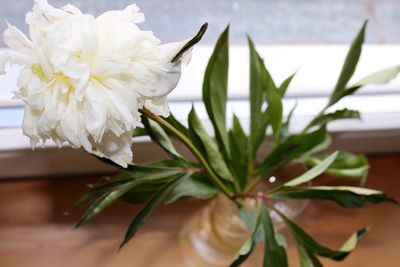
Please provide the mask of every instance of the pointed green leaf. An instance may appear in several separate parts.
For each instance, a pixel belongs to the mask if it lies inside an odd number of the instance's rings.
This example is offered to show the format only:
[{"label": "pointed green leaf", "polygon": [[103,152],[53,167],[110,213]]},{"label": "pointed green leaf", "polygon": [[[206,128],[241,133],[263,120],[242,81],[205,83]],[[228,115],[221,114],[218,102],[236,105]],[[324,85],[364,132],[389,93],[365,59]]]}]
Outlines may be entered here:
[{"label": "pointed green leaf", "polygon": [[[306,266],[321,266],[312,258],[314,253],[320,256],[329,258],[338,261],[345,259],[356,247],[358,243],[364,236],[367,231],[366,229],[362,229],[351,235],[349,239],[345,242],[341,249],[335,250],[329,248],[319,243],[314,239],[299,226],[289,219],[283,214],[279,212],[279,214],[297,241],[303,249],[302,253],[307,254],[308,258],[307,263],[310,265],[303,265]],[[312,263],[312,265],[309,264]]]},{"label": "pointed green leaf", "polygon": [[132,181],[128,183],[123,185],[122,185],[115,189],[111,191],[104,193],[100,198],[93,202],[91,206],[87,209],[75,227],[76,228],[80,226],[91,219],[116,200],[126,193],[132,188],[140,184],[140,181]]},{"label": "pointed green leaf", "polygon": [[296,73],[293,73],[293,74],[283,81],[282,83],[278,88],[279,94],[280,92],[281,97],[284,97],[289,86]]},{"label": "pointed green leaf", "polygon": [[340,152],[336,151],[319,163],[301,175],[285,183],[283,186],[295,186],[307,183],[327,170],[332,164],[335,160]]},{"label": "pointed green leaf", "polygon": [[334,201],[345,208],[359,208],[365,205],[366,202],[377,204],[383,202],[390,202],[398,204],[398,202],[393,198],[379,191],[360,187],[340,186],[313,186],[309,187],[280,187],[279,190],[275,191],[267,195],[271,198],[303,199],[317,199]]},{"label": "pointed green leaf", "polygon": [[167,134],[160,125],[144,116],[142,116],[142,122],[145,127],[146,130],[154,143],[158,144],[160,146],[173,158],[182,162],[182,163],[186,161],[182,158],[182,157],[176,150],[171,140]]},{"label": "pointed green leaf", "polygon": [[241,218],[245,224],[246,224],[247,228],[251,230],[251,235],[249,239],[244,243],[236,254],[230,267],[235,267],[239,266],[249,257],[253,250],[257,242],[262,239],[262,230],[260,226],[261,218],[259,212],[252,211],[244,209],[241,209],[239,212]]},{"label": "pointed green leaf", "polygon": [[216,139],[217,139],[219,146],[225,158],[228,158],[229,154],[228,133],[226,129],[226,107],[227,97],[228,75],[229,55],[228,51],[229,45],[229,25],[221,35],[215,47],[206,69],[203,84],[203,100],[209,117],[214,127]]},{"label": "pointed green leaf", "polygon": [[263,267],[287,267],[288,265],[286,252],[285,247],[278,243],[272,219],[265,205],[260,206],[261,225],[263,230],[265,246],[264,250],[264,254]]},{"label": "pointed green leaf", "polygon": [[301,243],[301,241],[297,241],[296,239],[296,243],[299,255],[301,267],[323,267],[323,266],[318,259],[314,254],[314,253],[307,248],[304,247]]},{"label": "pointed green leaf", "polygon": [[183,168],[175,162],[174,166],[169,167],[154,166],[150,165],[146,166],[133,165],[121,172],[120,174],[113,178],[105,179],[96,184],[81,197],[75,204],[71,211],[75,211],[76,210],[84,205],[91,204],[82,217],[81,221],[78,225],[82,224],[92,218],[114,201],[119,198],[124,198],[125,194],[128,194],[134,190],[136,190],[136,187],[140,188],[139,192],[134,196],[138,198],[142,195],[154,191],[167,182],[170,178],[183,173]]},{"label": "pointed green leaf", "polygon": [[370,84],[384,84],[389,82],[395,78],[397,77],[397,76],[400,72],[400,66],[398,65],[393,67],[392,67],[381,70],[373,73],[367,76],[356,82],[351,86],[349,87],[359,87],[364,86]]},{"label": "pointed green leaf", "polygon": [[180,183],[175,187],[173,189],[170,195],[167,197],[166,202],[167,204],[175,202],[180,199],[184,197],[192,197],[198,199],[206,199],[210,198],[214,196],[219,192],[218,189],[213,186],[213,184],[209,183],[207,178],[203,177],[200,175],[191,174],[181,179]]},{"label": "pointed green leaf", "polygon": [[233,261],[230,265],[230,267],[237,267],[241,265],[244,261],[246,261],[252,252],[254,248],[256,242],[255,241],[254,233],[253,233],[250,239],[246,240],[245,243],[241,246],[239,250],[235,256]]},{"label": "pointed green leaf", "polygon": [[341,93],[340,98],[342,98],[345,96],[353,94],[358,90],[364,86],[370,84],[383,84],[389,82],[397,76],[400,70],[400,66],[395,66],[372,74],[362,79],[351,86],[350,86],[345,90]]},{"label": "pointed green leaf", "polygon": [[135,137],[146,136],[148,135],[147,131],[143,128],[140,127],[136,127],[133,132],[132,136]]},{"label": "pointed green leaf", "polygon": [[[340,177],[344,177],[356,179],[361,179],[362,182],[366,182],[363,180],[367,177],[369,167],[367,158],[363,155],[358,155],[346,152],[340,152],[339,154],[333,163],[325,172],[330,175]],[[327,157],[325,156],[311,156],[307,159],[306,163],[311,166],[315,166],[315,165],[320,163],[320,162]]]},{"label": "pointed green leaf", "polygon": [[109,180],[103,180],[101,181],[92,188],[83,194],[74,205],[71,209],[70,212],[74,212],[83,206],[93,202],[101,198],[108,192],[120,187],[125,184],[129,183],[133,180],[130,178],[122,177],[120,178],[119,177]]},{"label": "pointed green leaf", "polygon": [[265,91],[265,97],[267,105],[266,113],[268,121],[266,122],[271,124],[273,135],[275,141],[279,141],[279,137],[282,121],[283,108],[282,105],[282,96],[278,90],[274,82],[272,77],[266,67],[262,59],[259,57],[261,68],[262,68],[261,73],[261,81]]},{"label": "pointed green leaf", "polygon": [[173,63],[179,60],[184,54],[187,51],[201,40],[206,31],[208,27],[208,23],[204,23],[201,27],[196,35],[191,39],[187,42],[185,44],[179,52],[175,55],[171,61]]},{"label": "pointed green leaf", "polygon": [[280,141],[279,140],[282,123],[283,108],[282,103],[282,98],[276,87],[274,86],[273,85],[272,79],[269,74],[264,76],[268,77],[268,82],[266,87],[267,91],[266,98],[268,106],[267,108],[268,114],[268,118],[272,128],[273,134],[273,136],[276,142]]},{"label": "pointed green leaf", "polygon": [[289,131],[291,119],[295,110],[297,107],[297,100],[294,106],[293,106],[288,115],[286,121],[282,123],[282,125],[280,135],[280,139],[283,140],[287,138],[289,134]]},{"label": "pointed green leaf", "polygon": [[222,178],[229,181],[233,181],[232,176],[228,168],[219,151],[217,146],[207,133],[203,126],[193,107],[189,115],[189,128],[194,134],[198,139],[201,143],[202,147],[203,147],[209,162],[214,171]]},{"label": "pointed green leaf", "polygon": [[187,127],[186,127],[178,120],[175,117],[171,112],[169,116],[170,117],[165,118],[165,120],[175,127],[179,132],[186,136],[188,136],[189,135]]},{"label": "pointed green leaf", "polygon": [[291,136],[275,147],[259,166],[259,170],[257,172],[258,175],[264,175],[276,168],[281,166],[299,157],[311,154],[326,148],[330,144],[330,139],[328,135],[325,127],[322,127],[317,130],[306,134],[294,135]]},{"label": "pointed green leaf", "polygon": [[309,125],[308,125],[307,129],[310,128],[314,126],[325,125],[330,122],[335,120],[346,119],[351,119],[355,118],[360,119],[360,115],[359,111],[354,110],[350,110],[346,108],[345,109],[337,110],[331,113],[323,114],[313,119]]},{"label": "pointed green leaf", "polygon": [[346,95],[346,86],[349,80],[350,80],[354,73],[360,57],[362,49],[362,46],[364,42],[366,25],[367,25],[367,21],[365,21],[356,37],[353,41],[351,45],[347,55],[336,85],[332,94],[329,101],[328,106],[330,106],[334,104]]},{"label": "pointed green leaf", "polygon": [[265,137],[265,134],[268,122],[267,118],[268,114],[266,114],[262,111],[262,107],[265,100],[266,88],[266,82],[264,78],[264,63],[262,59],[259,55],[256,50],[253,42],[249,36],[248,40],[250,63],[250,83],[249,87],[250,91],[250,130],[249,143],[250,155],[249,161],[253,161],[256,154],[258,148],[261,144]]},{"label": "pointed green leaf", "polygon": [[233,128],[229,131],[230,149],[231,155],[230,157],[229,166],[232,172],[239,184],[242,189],[246,186],[246,180],[248,165],[248,152],[247,148],[248,142],[248,138],[244,132],[242,127],[238,118],[234,114],[233,119]]},{"label": "pointed green leaf", "polygon": [[143,223],[158,205],[162,203],[165,199],[171,192],[175,185],[178,183],[181,176],[177,176],[176,178],[167,183],[158,190],[147,202],[144,207],[135,217],[129,226],[124,238],[123,242],[121,243],[120,248],[121,248],[128,242],[133,238],[137,231]]}]

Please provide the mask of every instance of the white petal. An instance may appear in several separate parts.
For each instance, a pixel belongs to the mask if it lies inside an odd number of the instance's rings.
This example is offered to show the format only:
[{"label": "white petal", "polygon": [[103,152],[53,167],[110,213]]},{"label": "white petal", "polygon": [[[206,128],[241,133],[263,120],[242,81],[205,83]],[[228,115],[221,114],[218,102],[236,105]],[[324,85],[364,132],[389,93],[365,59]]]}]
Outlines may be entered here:
[{"label": "white petal", "polygon": [[167,98],[165,97],[161,97],[159,98],[155,98],[150,100],[146,100],[145,103],[145,107],[153,113],[160,116],[167,117],[168,117],[170,113],[168,105]]},{"label": "white petal", "polygon": [[32,58],[31,57],[21,53],[13,51],[6,51],[0,55],[0,74],[5,74],[5,70],[8,63],[11,67],[15,64],[20,65],[27,65],[31,63],[32,62]]},{"label": "white petal", "polygon": [[114,24],[123,22],[126,23],[133,23],[135,24],[144,22],[145,18],[143,13],[139,12],[140,9],[134,4],[128,6],[123,10],[114,10],[108,11],[100,15],[97,19],[98,22],[104,24]]},{"label": "white petal", "polygon": [[63,18],[63,17],[72,15],[72,14],[61,9],[55,8],[49,4],[48,4],[47,0],[35,0],[35,2],[34,11],[36,7],[37,11],[44,15],[49,22],[52,23],[58,20]]},{"label": "white petal", "polygon": [[3,35],[4,43],[10,48],[18,52],[30,55],[32,54],[32,49],[33,43],[17,28],[7,23],[8,28],[4,31]]},{"label": "white petal", "polygon": [[114,162],[126,168],[128,164],[132,162],[133,154],[131,149],[132,141],[132,132],[127,132],[122,135],[118,137],[111,132],[106,132],[103,137],[102,141],[96,144],[96,147],[100,153]]},{"label": "white petal", "polygon": [[107,126],[107,119],[108,109],[107,102],[104,96],[102,95],[101,90],[97,90],[93,84],[90,84],[86,93],[85,96],[83,115],[86,130],[92,137],[95,142],[99,142],[102,137],[105,130]]},{"label": "white petal", "polygon": [[65,11],[70,13],[74,15],[82,15],[83,13],[75,6],[71,4],[66,4],[68,5],[65,5],[62,9]]},{"label": "white petal", "polygon": [[167,95],[174,89],[175,89],[179,81],[181,74],[181,68],[180,64],[167,63],[163,62],[159,62],[159,64],[155,64],[152,66],[148,67],[148,71],[147,75],[144,75],[144,79],[137,80],[135,87],[138,92],[145,97],[151,98],[158,97],[162,97]]},{"label": "white petal", "polygon": [[34,111],[28,106],[25,107],[23,122],[22,121],[22,126],[23,134],[27,136],[31,139],[31,144],[32,144],[36,145],[39,141],[40,139],[38,135],[36,125],[38,120],[41,113]]}]

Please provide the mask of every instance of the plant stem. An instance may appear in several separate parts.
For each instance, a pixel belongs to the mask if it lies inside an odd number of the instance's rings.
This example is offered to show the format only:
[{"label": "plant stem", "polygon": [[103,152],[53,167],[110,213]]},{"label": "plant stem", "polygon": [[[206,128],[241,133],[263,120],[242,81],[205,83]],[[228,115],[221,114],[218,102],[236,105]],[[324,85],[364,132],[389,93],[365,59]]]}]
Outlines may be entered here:
[{"label": "plant stem", "polygon": [[260,183],[263,177],[262,176],[258,176],[258,177],[253,178],[253,180],[249,183],[247,187],[245,188],[244,193],[248,193],[252,191],[252,190],[258,185],[259,181]]},{"label": "plant stem", "polygon": [[139,112],[157,123],[166,130],[172,134],[182,142],[193,154],[197,158],[199,162],[203,167],[210,179],[228,198],[232,199],[233,194],[220,179],[214,172],[209,165],[206,160],[193,144],[190,139],[180,132],[173,126],[161,117],[156,115],[150,111],[145,108],[141,108]]}]

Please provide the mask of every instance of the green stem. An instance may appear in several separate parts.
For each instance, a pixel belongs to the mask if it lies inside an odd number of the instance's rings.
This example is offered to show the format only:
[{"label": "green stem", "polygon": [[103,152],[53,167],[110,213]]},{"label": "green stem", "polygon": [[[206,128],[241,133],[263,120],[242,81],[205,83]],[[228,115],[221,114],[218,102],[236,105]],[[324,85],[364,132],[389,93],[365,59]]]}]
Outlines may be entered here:
[{"label": "green stem", "polygon": [[258,185],[259,181],[260,183],[263,177],[259,176],[254,178],[253,179],[250,183],[249,183],[247,187],[245,188],[244,193],[248,193],[252,191],[257,185]]},{"label": "green stem", "polygon": [[159,124],[159,125],[172,134],[182,142],[193,154],[198,160],[211,180],[228,198],[232,199],[233,194],[213,171],[205,159],[202,155],[193,144],[189,138],[188,138],[165,120],[144,108],[139,110],[145,116]]},{"label": "green stem", "polygon": [[[255,177],[254,177],[252,181],[248,184],[244,191],[244,193],[248,193],[252,191],[266,176],[267,175],[259,175]],[[264,172],[266,174],[271,172],[279,166],[274,166]]]}]

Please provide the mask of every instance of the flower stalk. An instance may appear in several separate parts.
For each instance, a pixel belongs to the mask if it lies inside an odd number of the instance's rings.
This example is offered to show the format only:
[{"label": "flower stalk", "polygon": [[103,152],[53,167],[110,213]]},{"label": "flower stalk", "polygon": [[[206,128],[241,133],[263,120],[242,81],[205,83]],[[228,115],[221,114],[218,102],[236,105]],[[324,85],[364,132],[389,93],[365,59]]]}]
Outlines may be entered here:
[{"label": "flower stalk", "polygon": [[156,115],[147,109],[143,108],[138,111],[145,116],[159,124],[163,128],[173,135],[183,143],[193,154],[197,158],[199,162],[203,167],[207,175],[210,179],[228,198],[233,199],[233,193],[226,186],[221,180],[214,172],[209,165],[206,160],[189,139],[168,122],[159,116]]}]

